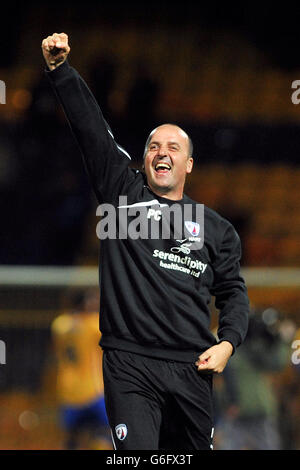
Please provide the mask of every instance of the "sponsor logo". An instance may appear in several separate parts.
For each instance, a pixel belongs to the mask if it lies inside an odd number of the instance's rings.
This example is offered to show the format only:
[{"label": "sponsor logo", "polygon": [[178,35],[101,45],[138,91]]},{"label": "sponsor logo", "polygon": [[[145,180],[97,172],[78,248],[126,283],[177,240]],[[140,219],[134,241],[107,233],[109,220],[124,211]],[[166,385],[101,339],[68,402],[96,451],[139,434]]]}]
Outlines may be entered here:
[{"label": "sponsor logo", "polygon": [[198,260],[192,258],[188,256],[181,256],[177,254],[165,252],[157,249],[153,250],[153,258],[160,258],[160,267],[173,270],[182,272],[193,276],[199,278],[200,274],[204,274],[204,273],[208,265]]},{"label": "sponsor logo", "polygon": [[127,434],[127,428],[126,424],[122,424],[124,423],[117,425],[115,428],[115,432],[118,439],[122,441],[126,438]]},{"label": "sponsor logo", "polygon": [[190,250],[191,251],[189,247],[193,244],[191,243],[185,243],[187,239],[183,239],[185,240],[175,240],[182,245],[178,246],[176,246],[171,248],[171,251],[174,253],[179,253],[181,252],[185,254],[190,254]]}]

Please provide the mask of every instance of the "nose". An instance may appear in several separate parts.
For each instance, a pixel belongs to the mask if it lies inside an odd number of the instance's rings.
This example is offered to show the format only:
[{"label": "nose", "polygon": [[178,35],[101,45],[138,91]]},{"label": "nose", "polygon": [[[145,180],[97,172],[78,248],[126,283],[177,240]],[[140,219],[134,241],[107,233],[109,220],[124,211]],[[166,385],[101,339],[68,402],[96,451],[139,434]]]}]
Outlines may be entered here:
[{"label": "nose", "polygon": [[167,148],[163,146],[162,146],[158,148],[157,155],[161,157],[167,156]]}]

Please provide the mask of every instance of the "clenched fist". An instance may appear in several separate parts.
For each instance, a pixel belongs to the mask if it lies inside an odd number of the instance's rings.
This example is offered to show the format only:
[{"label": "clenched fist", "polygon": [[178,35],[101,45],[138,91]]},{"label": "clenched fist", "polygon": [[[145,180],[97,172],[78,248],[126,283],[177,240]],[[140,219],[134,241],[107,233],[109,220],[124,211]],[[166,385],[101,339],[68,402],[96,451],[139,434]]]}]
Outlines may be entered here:
[{"label": "clenched fist", "polygon": [[208,349],[199,356],[198,361],[194,364],[198,367],[198,371],[209,372],[221,373],[224,369],[233,351],[233,347],[231,343],[224,340]]},{"label": "clenched fist", "polygon": [[60,65],[65,61],[70,51],[70,48],[68,42],[68,38],[67,34],[63,33],[57,34],[59,33],[55,33],[42,41],[42,49],[45,60],[49,69],[53,70]]}]

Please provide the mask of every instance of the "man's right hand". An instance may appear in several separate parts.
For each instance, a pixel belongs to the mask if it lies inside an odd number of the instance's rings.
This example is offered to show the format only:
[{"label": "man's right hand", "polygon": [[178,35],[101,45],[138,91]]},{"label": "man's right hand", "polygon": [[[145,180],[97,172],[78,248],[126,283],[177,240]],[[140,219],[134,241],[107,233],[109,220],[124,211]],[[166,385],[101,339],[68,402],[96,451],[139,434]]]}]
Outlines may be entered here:
[{"label": "man's right hand", "polygon": [[70,51],[70,48],[68,42],[68,38],[67,34],[63,33],[57,34],[59,33],[55,33],[42,41],[42,49],[45,60],[49,69],[53,70],[63,63],[66,59]]}]

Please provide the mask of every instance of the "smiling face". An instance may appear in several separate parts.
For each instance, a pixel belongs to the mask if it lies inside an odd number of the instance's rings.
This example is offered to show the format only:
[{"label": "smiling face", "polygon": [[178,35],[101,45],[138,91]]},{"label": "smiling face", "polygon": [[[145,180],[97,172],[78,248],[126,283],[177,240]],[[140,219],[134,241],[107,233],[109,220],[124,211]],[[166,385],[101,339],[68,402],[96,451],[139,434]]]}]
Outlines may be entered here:
[{"label": "smiling face", "polygon": [[165,124],[155,129],[150,135],[150,139],[145,152],[144,162],[144,166],[148,184],[151,190],[158,195],[174,200],[182,199],[186,175],[192,172],[193,160],[190,154],[190,143],[187,134],[178,126],[169,124]]}]

